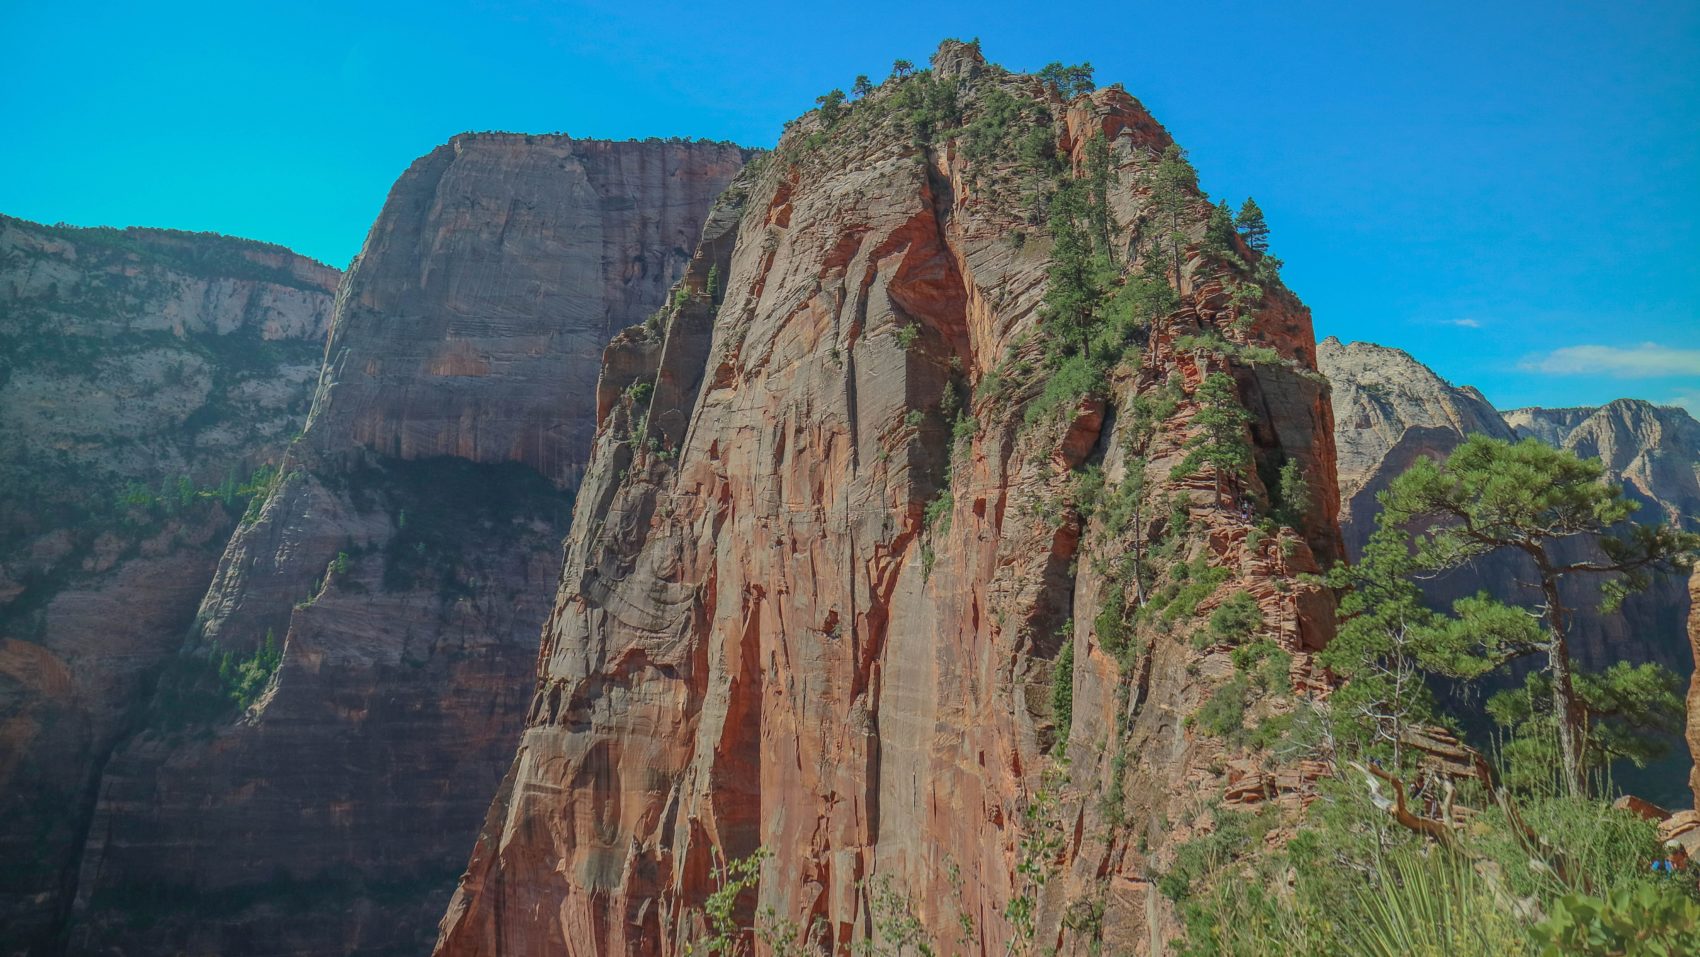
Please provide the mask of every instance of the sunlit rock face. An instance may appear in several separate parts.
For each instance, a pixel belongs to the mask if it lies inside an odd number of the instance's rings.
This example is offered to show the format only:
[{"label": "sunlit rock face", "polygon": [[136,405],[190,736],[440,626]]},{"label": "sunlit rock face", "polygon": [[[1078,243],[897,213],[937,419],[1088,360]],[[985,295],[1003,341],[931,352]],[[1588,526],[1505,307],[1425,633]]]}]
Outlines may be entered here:
[{"label": "sunlit rock face", "polygon": [[[106,764],[65,936],[72,952],[232,954],[417,953],[425,950],[521,727],[571,509],[594,427],[596,369],[609,337],[659,308],[684,267],[714,198],[747,160],[741,148],[705,143],[576,141],[563,136],[464,134],[420,159],[398,180],[340,289],[306,429],[212,571],[189,638],[150,703],[144,726]],[[269,646],[282,658],[249,699],[234,703],[215,662],[262,662]]]},{"label": "sunlit rock face", "polygon": [[[890,888],[935,940],[955,940],[965,919],[980,952],[1001,953],[1022,930],[1005,917],[1022,893],[1023,812],[1054,760],[1053,673],[1072,647],[1072,780],[1059,800],[1056,874],[1034,905],[1044,946],[1074,939],[1062,918],[1069,901],[1096,894],[1111,950],[1145,952],[1175,927],[1151,881],[1170,838],[1164,816],[1223,794],[1225,748],[1185,721],[1232,672],[1225,650],[1191,640],[1193,621],[1150,631],[1143,661],[1125,675],[1094,625],[1115,562],[1161,539],[1183,559],[1226,571],[1201,614],[1238,590],[1251,595],[1302,685],[1333,628],[1331,600],[1296,577],[1339,555],[1333,424],[1306,308],[1272,282],[1248,322],[1232,321],[1224,266],[1198,252],[1210,204],[1193,194],[1178,219],[1186,238],[1179,309],[1149,324],[1142,349],[1112,373],[1105,396],[1030,423],[1023,412],[1043,388],[1041,307],[1053,250],[1014,148],[976,156],[945,131],[920,146],[897,99],[910,79],[885,85],[826,131],[817,113],[794,124],[776,154],[751,166],[711,216],[676,299],[659,322],[613,340],[598,389],[600,429],[580,494],[524,734],[442,926],[439,955],[673,955],[704,934],[699,907],[717,884],[714,861],[768,852],[741,916],[769,913],[825,954],[867,939],[877,888]],[[955,82],[964,128],[1005,93],[1079,171],[1098,132],[1108,144],[1110,245],[1125,250],[1148,215],[1149,179],[1169,135],[1119,87],[1063,102],[1037,80],[984,64],[973,47],[947,42],[928,77]],[[1193,395],[1209,372],[1223,372],[1250,413],[1251,469],[1237,497],[1267,501],[1258,473],[1294,461],[1312,491],[1297,533],[1264,538],[1208,477],[1175,477],[1195,432]],[[1092,474],[1113,490],[1130,481],[1138,458],[1152,484],[1144,511],[1114,527],[1070,496]],[[1106,827],[1104,793],[1122,793],[1124,824]],[[1270,350],[1259,364],[1229,359],[1252,345]],[[953,409],[965,407],[974,426],[952,435]]]}]

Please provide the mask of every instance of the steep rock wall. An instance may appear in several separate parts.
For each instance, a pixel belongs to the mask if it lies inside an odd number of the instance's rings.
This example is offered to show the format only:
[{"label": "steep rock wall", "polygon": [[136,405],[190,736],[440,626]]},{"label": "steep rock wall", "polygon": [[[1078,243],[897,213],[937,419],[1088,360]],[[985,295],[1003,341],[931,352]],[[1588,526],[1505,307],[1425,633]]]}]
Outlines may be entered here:
[{"label": "steep rock wall", "polygon": [[[1234,749],[1185,721],[1232,674],[1227,645],[1194,640],[1197,616],[1136,626],[1145,651],[1110,653],[1093,620],[1129,611],[1106,597],[1128,554],[1161,545],[1170,562],[1221,571],[1193,602],[1204,614],[1238,590],[1254,596],[1264,637],[1293,657],[1281,693],[1309,682],[1308,654],[1331,636],[1330,601],[1292,576],[1338,554],[1332,420],[1305,308],[1277,284],[1265,289],[1252,318],[1235,324],[1227,306],[1229,270],[1201,251],[1209,205],[1191,192],[1175,224],[1185,233],[1180,305],[1138,333],[1143,341],[1090,396],[1025,421],[1046,383],[1041,303],[1053,257],[1037,190],[1014,148],[975,150],[967,127],[1012,97],[1024,123],[1079,173],[1099,131],[1108,143],[1108,244],[1126,251],[1152,232],[1149,181],[1169,138],[1136,101],[1115,87],[1066,105],[1038,81],[985,64],[973,47],[947,42],[929,73],[888,83],[829,127],[817,112],[794,125],[774,157],[748,172],[711,218],[675,305],[657,326],[623,334],[608,349],[600,392],[601,429],[581,493],[526,729],[442,927],[438,954],[671,954],[705,934],[700,911],[723,862],[764,850],[759,886],[737,908],[835,953],[869,937],[894,900],[935,940],[950,940],[965,921],[980,953],[1002,952],[1012,937],[1057,944],[1070,906],[1097,900],[1118,946],[1145,948],[1170,928],[1150,882],[1171,811],[1220,796]],[[1238,506],[1270,501],[1253,468],[1227,484],[1172,472],[1194,444],[1199,388],[1210,371],[1227,375],[1251,419],[1243,437],[1259,467],[1293,461],[1314,492],[1298,507],[1308,534],[1259,532]],[[1052,690],[1065,645],[1072,648],[1073,726],[1062,783]],[[1133,518],[1110,523],[1096,509],[1140,467],[1151,479]],[[1044,890],[1030,887],[1031,841],[1057,835]],[[912,105],[948,96],[960,114],[923,131]],[[1107,823],[1105,793],[1123,795]]]},{"label": "steep rock wall", "polygon": [[321,360],[339,272],[275,246],[207,234],[45,226],[0,216],[0,860],[0,917],[6,954],[52,947],[72,901],[76,868],[101,769],[115,743],[131,732],[161,667],[174,653],[212,576],[219,552],[245,507],[242,485],[267,462],[275,463],[305,419]]},{"label": "steep rock wall", "polygon": [[740,148],[699,142],[598,143],[553,136],[466,134],[417,161],[397,182],[341,289],[310,419],[263,504],[227,544],[173,681],[152,700],[147,731],[130,742],[109,765],[84,855],[69,942],[72,952],[231,954],[418,953],[429,936],[518,730],[572,501],[593,427],[595,369],[608,336],[662,305],[715,196],[747,159]]}]

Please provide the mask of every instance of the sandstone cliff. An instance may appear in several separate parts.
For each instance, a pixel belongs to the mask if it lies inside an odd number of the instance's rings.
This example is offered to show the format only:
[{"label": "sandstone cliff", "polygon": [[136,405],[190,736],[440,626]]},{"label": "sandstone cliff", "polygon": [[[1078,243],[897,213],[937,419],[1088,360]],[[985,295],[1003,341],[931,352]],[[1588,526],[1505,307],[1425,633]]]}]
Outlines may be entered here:
[{"label": "sandstone cliff", "polygon": [[1692,763],[1689,776],[1690,795],[1695,809],[1700,809],[1700,569],[1696,569],[1692,574],[1688,583],[1689,613],[1687,628],[1692,660],[1695,669],[1690,678],[1690,685],[1686,700],[1687,713],[1689,717],[1686,729],[1686,736],[1690,759]]},{"label": "sandstone cliff", "polygon": [[[1294,709],[1312,681],[1308,655],[1331,636],[1330,600],[1294,577],[1339,555],[1332,422],[1306,310],[1240,242],[1209,232],[1210,205],[1188,183],[1157,198],[1168,134],[1119,87],[1066,101],[1038,80],[985,64],[974,47],[947,42],[927,72],[889,82],[836,117],[813,113],[791,127],[776,154],[746,172],[711,218],[676,299],[659,321],[614,339],[598,386],[600,429],[580,497],[524,734],[442,926],[438,954],[674,954],[706,933],[700,910],[725,860],[767,854],[735,913],[834,952],[902,925],[941,943],[966,933],[978,953],[1102,940],[1117,952],[1146,951],[1170,932],[1166,905],[1151,885],[1181,816],[1268,772],[1270,755],[1245,742],[1250,723]],[[1063,190],[1083,187],[1093,241],[1125,291],[1162,299],[1174,275],[1177,300],[1127,326],[1102,379],[1074,388],[1054,363],[1065,307],[1045,297],[1076,264],[1041,224]],[[1192,453],[1214,442],[1247,452],[1243,469],[1193,468]],[[1290,463],[1286,513],[1301,532],[1263,520],[1276,495],[1262,480]],[[1195,721],[1208,702],[1235,718]],[[1246,298],[1254,262],[1264,282]]]},{"label": "sandstone cliff", "polygon": [[1341,496],[1341,527],[1348,549],[1355,553],[1368,540],[1378,508],[1376,496],[1419,457],[1444,458],[1469,434],[1478,433],[1501,439],[1514,439],[1514,432],[1480,393],[1471,387],[1453,387],[1404,351],[1361,341],[1344,345],[1331,336],[1317,345],[1317,364],[1332,383]]},{"label": "sandstone cliff", "polygon": [[467,134],[421,158],[398,180],[338,294],[328,349],[306,429],[262,502],[229,540],[184,649],[149,707],[147,729],[122,748],[107,767],[85,849],[68,940],[71,952],[230,954],[419,953],[429,939],[519,729],[572,500],[592,434],[595,372],[608,337],[658,308],[686,261],[712,200],[746,161],[744,150],[716,144],[580,142],[561,136]]},{"label": "sandstone cliff", "polygon": [[98,777],[113,744],[132,731],[157,674],[176,649],[213,574],[219,551],[242,512],[254,472],[277,459],[304,422],[322,356],[339,272],[279,248],[225,237],[155,230],[49,227],[0,216],[0,861],[0,919],[7,953],[51,945],[68,909]]}]

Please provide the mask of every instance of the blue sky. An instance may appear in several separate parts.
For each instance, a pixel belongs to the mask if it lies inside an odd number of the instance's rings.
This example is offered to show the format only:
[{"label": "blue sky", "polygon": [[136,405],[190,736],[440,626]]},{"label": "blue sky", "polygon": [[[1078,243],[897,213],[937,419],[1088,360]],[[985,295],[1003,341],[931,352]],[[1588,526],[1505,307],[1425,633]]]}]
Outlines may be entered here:
[{"label": "blue sky", "polygon": [[1101,83],[1121,81],[1189,148],[1207,189],[1234,202],[1253,194],[1268,214],[1289,284],[1312,306],[1318,333],[1403,347],[1455,382],[1478,385],[1498,406],[1594,404],[1625,395],[1700,406],[1700,2],[1185,3],[860,3],[831,5],[587,2],[160,4],[0,1],[0,211],[36,220],[211,230],[277,242],[341,266],[356,252],[391,183],[411,160],[462,129],[564,131],[581,137],[703,136],[765,147],[815,96],[864,72],[879,77],[897,56],[922,61],[943,36],[980,37],[987,56],[1012,68],[1091,60]]}]

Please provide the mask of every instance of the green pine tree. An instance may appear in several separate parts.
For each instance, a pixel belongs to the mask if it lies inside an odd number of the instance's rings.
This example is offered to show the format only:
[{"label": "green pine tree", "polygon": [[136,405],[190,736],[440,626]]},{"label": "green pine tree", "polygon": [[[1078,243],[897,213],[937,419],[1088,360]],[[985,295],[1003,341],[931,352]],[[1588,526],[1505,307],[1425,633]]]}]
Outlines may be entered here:
[{"label": "green pine tree", "polygon": [[1262,211],[1253,199],[1248,197],[1242,205],[1235,222],[1241,236],[1248,247],[1259,254],[1266,253],[1269,247],[1269,230]]},{"label": "green pine tree", "polygon": [[[1605,481],[1603,464],[1529,439],[1517,444],[1473,434],[1442,463],[1420,460],[1391,484],[1381,497],[1384,523],[1415,528],[1414,557],[1427,570],[1455,569],[1485,555],[1510,551],[1531,561],[1541,597],[1534,609],[1543,625],[1537,639],[1520,638],[1505,644],[1504,657],[1537,652],[1545,657],[1544,676],[1562,789],[1570,796],[1584,795],[1590,713],[1572,666],[1569,637],[1574,609],[1564,601],[1561,583],[1583,575],[1600,578],[1608,609],[1614,609],[1624,595],[1647,587],[1652,575],[1692,567],[1700,547],[1700,536],[1666,525],[1624,525],[1639,505],[1625,497],[1621,487]],[[1528,613],[1482,597],[1458,604],[1465,626],[1475,628],[1491,641]]]}]

